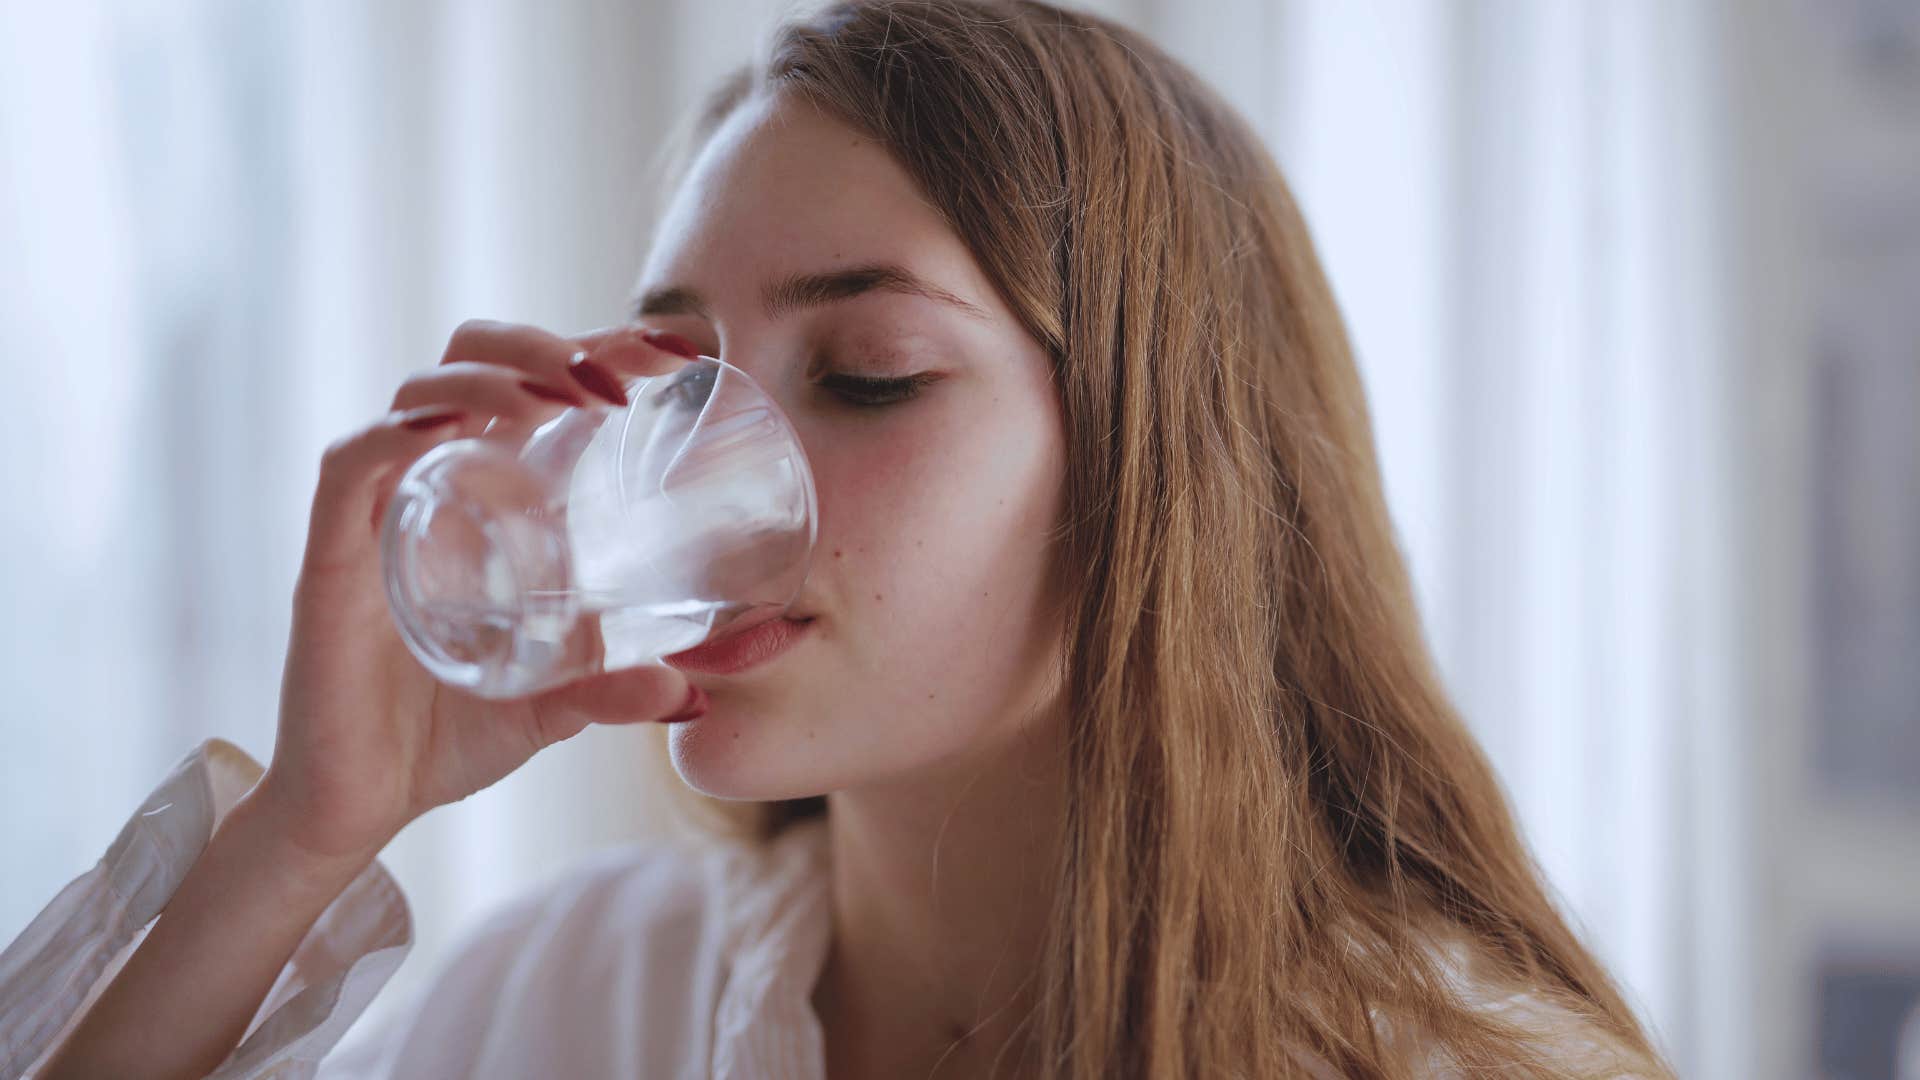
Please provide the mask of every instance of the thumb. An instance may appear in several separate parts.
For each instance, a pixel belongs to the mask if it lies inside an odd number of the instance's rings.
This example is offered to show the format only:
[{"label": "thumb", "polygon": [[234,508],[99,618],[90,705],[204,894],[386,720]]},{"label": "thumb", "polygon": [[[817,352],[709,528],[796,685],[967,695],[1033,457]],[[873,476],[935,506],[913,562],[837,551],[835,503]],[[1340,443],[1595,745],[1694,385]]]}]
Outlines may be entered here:
[{"label": "thumb", "polygon": [[606,672],[575,681],[538,696],[542,709],[550,708],[578,716],[588,723],[618,724],[662,720],[694,710],[704,712],[708,702],[705,693],[675,669],[664,665],[650,664]]}]

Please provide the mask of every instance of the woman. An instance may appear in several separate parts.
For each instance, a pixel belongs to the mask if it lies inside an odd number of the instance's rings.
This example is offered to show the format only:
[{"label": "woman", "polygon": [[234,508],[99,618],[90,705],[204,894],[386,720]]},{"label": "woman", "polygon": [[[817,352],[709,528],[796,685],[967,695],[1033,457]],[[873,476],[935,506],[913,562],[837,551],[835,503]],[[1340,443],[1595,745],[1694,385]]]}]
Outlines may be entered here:
[{"label": "woman", "polygon": [[[463,326],[439,369],[407,380],[388,416],[329,451],[315,499],[272,766],[229,810],[155,924],[40,1075],[302,1071],[344,1075],[1233,1076],[1668,1075],[1621,995],[1550,903],[1487,764],[1445,697],[1424,645],[1382,497],[1361,390],[1336,308],[1287,187],[1249,129],[1189,73],[1125,29],[1036,3],[850,2],[787,29],[766,64],[716,98],[642,274],[638,324],[569,341],[528,327]],[[401,649],[383,609],[371,528],[397,470],[435,444],[500,422],[528,423],[697,351],[724,355],[774,392],[800,429],[820,490],[819,556],[776,656],[722,675],[695,654],[501,706],[435,686]],[[327,1054],[404,945],[404,909],[374,858],[418,814],[482,788],[585,725],[668,717],[673,769],[739,839],[706,852],[619,852],[512,906],[472,935],[412,1010],[349,1053]]]}]

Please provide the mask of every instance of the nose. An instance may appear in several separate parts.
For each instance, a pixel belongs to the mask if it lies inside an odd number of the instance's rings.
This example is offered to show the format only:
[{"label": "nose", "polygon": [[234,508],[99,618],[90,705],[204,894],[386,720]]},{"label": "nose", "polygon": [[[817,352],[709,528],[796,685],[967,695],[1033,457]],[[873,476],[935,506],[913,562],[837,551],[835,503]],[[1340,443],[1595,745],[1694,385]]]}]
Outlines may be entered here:
[{"label": "nose", "polygon": [[804,346],[777,333],[729,332],[715,322],[716,353],[712,354],[724,364],[744,374],[765,397],[775,403],[797,429],[800,418],[797,408],[805,388]]}]

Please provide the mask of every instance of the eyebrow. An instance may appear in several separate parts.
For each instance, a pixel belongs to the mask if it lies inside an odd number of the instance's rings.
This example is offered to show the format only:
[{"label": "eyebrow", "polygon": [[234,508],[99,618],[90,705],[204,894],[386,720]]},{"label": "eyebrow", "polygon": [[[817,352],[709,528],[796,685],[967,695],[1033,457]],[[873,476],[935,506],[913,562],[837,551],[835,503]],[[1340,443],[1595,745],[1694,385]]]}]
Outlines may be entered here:
[{"label": "eyebrow", "polygon": [[[873,264],[825,272],[797,274],[780,279],[767,287],[762,296],[763,311],[772,320],[796,310],[828,304],[875,292],[890,292],[922,297],[956,309],[972,317],[984,319],[989,316],[982,308],[894,264]],[[709,309],[700,294],[684,285],[649,289],[632,307],[634,317],[687,314],[709,317]]]}]

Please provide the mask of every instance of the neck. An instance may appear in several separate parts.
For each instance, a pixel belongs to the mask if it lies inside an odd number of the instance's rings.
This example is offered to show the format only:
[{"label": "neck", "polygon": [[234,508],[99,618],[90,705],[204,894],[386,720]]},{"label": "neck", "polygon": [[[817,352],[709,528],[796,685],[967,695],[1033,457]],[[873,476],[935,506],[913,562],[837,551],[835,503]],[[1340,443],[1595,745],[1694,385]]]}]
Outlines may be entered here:
[{"label": "neck", "polygon": [[1061,740],[1065,725],[1050,715],[1038,718],[1010,744],[911,780],[834,792],[829,797],[834,935],[813,1002],[826,1032],[829,1072],[837,1080],[870,1076],[971,1077],[1022,1063],[1045,924],[1055,888],[1053,878],[1064,809]]}]

